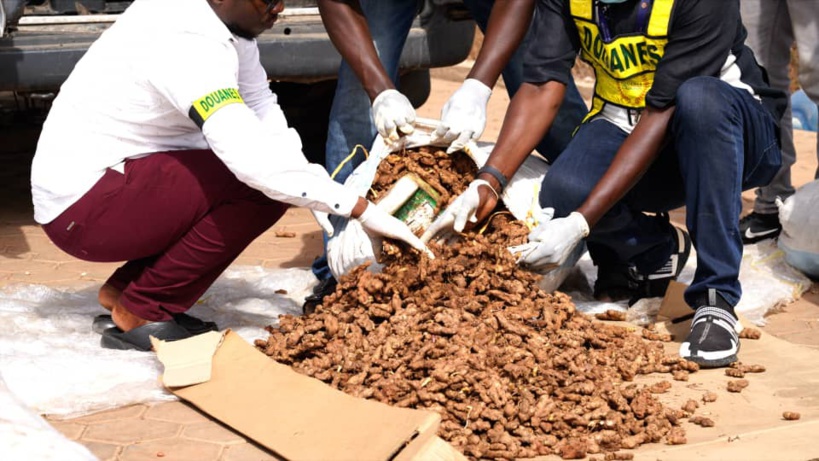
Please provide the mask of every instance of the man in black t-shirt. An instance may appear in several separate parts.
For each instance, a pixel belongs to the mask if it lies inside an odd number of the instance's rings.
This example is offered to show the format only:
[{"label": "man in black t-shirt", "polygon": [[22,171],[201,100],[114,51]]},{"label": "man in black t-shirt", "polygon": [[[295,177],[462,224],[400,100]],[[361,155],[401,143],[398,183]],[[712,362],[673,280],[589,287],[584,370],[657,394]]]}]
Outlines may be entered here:
[{"label": "man in black t-shirt", "polygon": [[[630,303],[648,296],[662,296],[669,282],[679,276],[693,245],[697,251],[697,271],[684,297],[695,312],[690,334],[680,347],[680,355],[705,367],[723,367],[737,360],[739,345],[734,307],[742,296],[738,276],[743,247],[738,227],[742,190],[768,183],[781,164],[776,127],[786,100],[783,93],[769,89],[750,49],[746,47],[737,0],[539,0],[524,69],[526,82],[511,101],[496,147],[471,187],[454,201],[424,236],[425,240],[451,226],[460,232],[466,223],[481,221],[494,209],[499,194],[555,117],[577,54],[594,68],[596,80],[592,108],[571,142],[546,174],[539,194],[540,205],[553,213],[554,219],[542,223],[529,234],[529,244],[517,248],[520,263],[539,270],[559,266],[584,239],[599,272],[594,291],[599,298],[630,298]],[[666,211],[685,205],[687,232],[670,225]]]}]

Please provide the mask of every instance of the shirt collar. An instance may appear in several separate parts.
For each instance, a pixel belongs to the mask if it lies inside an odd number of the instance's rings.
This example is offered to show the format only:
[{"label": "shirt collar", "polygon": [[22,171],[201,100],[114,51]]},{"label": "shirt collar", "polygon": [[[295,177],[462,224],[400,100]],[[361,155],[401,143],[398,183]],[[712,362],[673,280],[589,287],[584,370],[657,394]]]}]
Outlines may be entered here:
[{"label": "shirt collar", "polygon": [[227,27],[217,15],[210,5],[207,0],[173,0],[180,3],[181,10],[185,12],[182,21],[181,26],[184,31],[190,32],[214,38],[221,41],[232,42],[236,40],[234,36]]}]

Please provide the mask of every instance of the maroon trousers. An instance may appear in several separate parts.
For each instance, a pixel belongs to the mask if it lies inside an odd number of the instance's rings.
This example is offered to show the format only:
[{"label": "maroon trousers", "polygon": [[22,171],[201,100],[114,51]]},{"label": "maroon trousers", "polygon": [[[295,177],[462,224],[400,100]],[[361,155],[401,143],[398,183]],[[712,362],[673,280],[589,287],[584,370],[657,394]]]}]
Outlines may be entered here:
[{"label": "maroon trousers", "polygon": [[78,259],[99,262],[128,261],[105,282],[122,291],[121,304],[133,314],[152,321],[169,320],[173,314],[187,311],[227,267],[253,240],[279,220],[289,205],[273,200],[238,180],[210,150],[158,152],[125,163],[124,174],[109,169],[90,191],[52,222],[43,226],[46,233],[59,248]]}]

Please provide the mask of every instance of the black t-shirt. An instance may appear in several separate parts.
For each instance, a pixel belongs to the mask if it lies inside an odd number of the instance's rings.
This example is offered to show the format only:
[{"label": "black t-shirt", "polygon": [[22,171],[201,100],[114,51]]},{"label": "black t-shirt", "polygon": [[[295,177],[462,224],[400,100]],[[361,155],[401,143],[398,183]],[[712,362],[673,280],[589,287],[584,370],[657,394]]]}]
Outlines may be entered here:
[{"label": "black t-shirt", "polygon": [[[646,105],[657,108],[664,108],[674,104],[676,92],[681,84],[691,78],[699,76],[719,77],[729,55],[733,54],[741,73],[740,81],[749,86],[771,112],[778,123],[787,102],[787,96],[782,92],[769,88],[764,70],[757,64],[752,52],[744,43],[747,34],[741,22],[738,0],[676,0],[672,11],[665,52],[657,67],[652,87],[646,96]],[[579,34],[570,13],[568,0],[538,0],[530,42],[524,59],[524,81],[536,83],[555,81],[567,83],[576,57],[580,50]],[[639,0],[627,0],[623,3],[604,5],[612,35],[633,33],[637,27],[636,13]]]}]

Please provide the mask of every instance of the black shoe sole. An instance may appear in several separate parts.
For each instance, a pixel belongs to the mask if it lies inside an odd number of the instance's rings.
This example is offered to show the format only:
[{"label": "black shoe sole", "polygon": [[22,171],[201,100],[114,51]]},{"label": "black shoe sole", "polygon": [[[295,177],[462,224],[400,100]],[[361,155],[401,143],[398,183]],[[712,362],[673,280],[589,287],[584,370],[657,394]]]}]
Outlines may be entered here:
[{"label": "black shoe sole", "polygon": [[688,361],[696,363],[703,369],[721,368],[726,367],[733,363],[738,361],[738,357],[736,353],[732,355],[721,359],[715,360],[707,360],[700,357],[682,357]]},{"label": "black shoe sole", "polygon": [[[211,331],[218,331],[218,327],[215,322],[205,321],[183,313],[174,315],[174,321],[193,335],[196,335]],[[92,322],[92,331],[98,334],[102,334],[106,330],[116,327],[110,315],[97,315]]]}]

